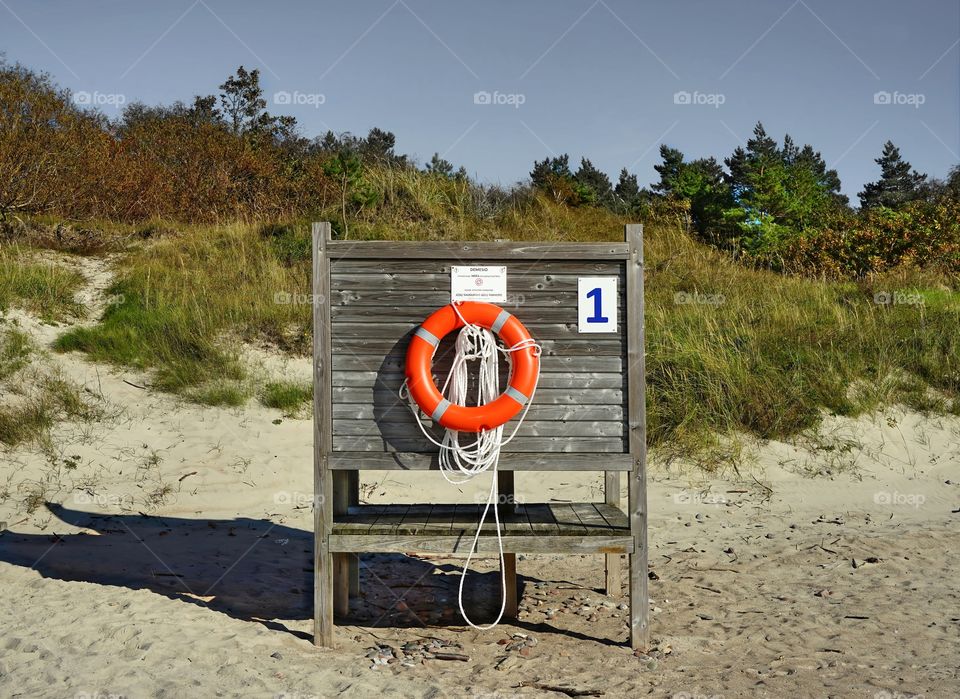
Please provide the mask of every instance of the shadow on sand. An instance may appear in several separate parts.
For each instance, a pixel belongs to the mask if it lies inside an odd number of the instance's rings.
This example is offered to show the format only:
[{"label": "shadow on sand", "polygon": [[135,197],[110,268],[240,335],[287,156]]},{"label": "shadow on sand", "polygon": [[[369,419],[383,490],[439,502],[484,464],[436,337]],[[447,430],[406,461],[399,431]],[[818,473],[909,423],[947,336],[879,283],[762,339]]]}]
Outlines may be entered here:
[{"label": "shadow on sand", "polygon": [[[0,535],[0,561],[35,570],[47,578],[147,590],[311,640],[312,634],[288,627],[282,622],[312,619],[313,602],[312,532],[260,519],[189,519],[139,514],[107,515],[85,512],[47,502],[47,508],[63,522],[87,530],[76,534],[22,534],[7,530]],[[412,627],[463,625],[457,606],[460,566],[399,554],[364,554],[360,559],[361,597],[351,602],[351,615],[337,621],[365,627]],[[500,574],[496,570],[486,573],[471,572],[467,580],[466,611],[477,624],[494,619],[500,604]],[[551,626],[513,621],[516,626],[544,633],[557,632],[580,636]],[[522,577],[521,586],[534,580]],[[584,640],[606,641],[584,636]]]}]

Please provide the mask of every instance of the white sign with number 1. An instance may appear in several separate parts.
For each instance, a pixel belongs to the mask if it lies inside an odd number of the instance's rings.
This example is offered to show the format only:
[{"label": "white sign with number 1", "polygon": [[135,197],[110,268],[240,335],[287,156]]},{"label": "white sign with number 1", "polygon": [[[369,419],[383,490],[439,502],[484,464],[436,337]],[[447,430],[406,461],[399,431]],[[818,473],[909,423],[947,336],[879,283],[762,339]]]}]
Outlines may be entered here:
[{"label": "white sign with number 1", "polygon": [[618,277],[579,277],[578,282],[579,333],[617,333],[617,293]]}]

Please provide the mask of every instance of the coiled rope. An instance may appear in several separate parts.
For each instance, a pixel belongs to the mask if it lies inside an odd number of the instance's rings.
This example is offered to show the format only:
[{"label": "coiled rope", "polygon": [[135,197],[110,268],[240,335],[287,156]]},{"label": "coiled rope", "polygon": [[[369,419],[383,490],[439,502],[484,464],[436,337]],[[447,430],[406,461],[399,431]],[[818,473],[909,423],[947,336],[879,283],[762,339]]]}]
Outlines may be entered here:
[{"label": "coiled rope", "polygon": [[[475,536],[462,571],[458,594],[459,610],[469,626],[482,631],[493,629],[500,621],[506,609],[506,575],[500,522],[497,504],[499,499],[497,471],[501,448],[515,437],[532,403],[539,378],[539,365],[537,375],[530,397],[511,435],[503,440],[503,424],[491,430],[481,430],[471,444],[460,444],[460,432],[447,428],[441,442],[437,441],[427,430],[422,421],[419,408],[409,396],[406,382],[400,387],[400,399],[408,399],[417,423],[426,438],[440,448],[439,457],[440,472],[449,483],[456,485],[463,484],[489,469],[492,473],[492,480],[485,507],[480,517]],[[465,321],[455,301],[452,305],[464,326],[457,335],[454,360],[441,392],[451,403],[467,406],[469,398],[468,362],[479,361],[477,388],[475,405],[483,405],[496,399],[500,392],[499,367],[499,353],[504,353],[512,370],[511,353],[530,348],[539,357],[543,348],[532,338],[521,341],[510,347],[500,347],[492,331]],[[491,504],[493,505],[501,572],[501,606],[497,618],[488,626],[478,626],[469,619],[463,607],[463,592],[466,576]]]}]

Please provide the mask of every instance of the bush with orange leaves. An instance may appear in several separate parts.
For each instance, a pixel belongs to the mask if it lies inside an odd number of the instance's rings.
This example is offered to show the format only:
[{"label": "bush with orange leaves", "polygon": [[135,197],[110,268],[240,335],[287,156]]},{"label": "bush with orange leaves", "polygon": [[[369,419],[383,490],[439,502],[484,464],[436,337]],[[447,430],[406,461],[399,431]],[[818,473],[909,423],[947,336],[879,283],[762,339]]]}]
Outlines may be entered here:
[{"label": "bush with orange leaves", "polygon": [[18,65],[0,64],[0,216],[0,222],[11,216],[48,213],[71,219],[103,219],[128,223],[158,218],[203,223],[284,219],[324,208],[335,192],[322,167],[325,154],[310,152],[309,143],[292,135],[284,141],[270,133],[237,132],[201,97],[193,106],[149,107],[131,104],[120,121],[112,122],[97,112],[81,109],[72,103],[70,93],[55,86],[48,77]]},{"label": "bush with orange leaves", "polygon": [[58,211],[84,201],[84,209],[101,195],[104,169],[99,166],[112,150],[105,128],[105,120],[99,114],[78,109],[70,102],[69,93],[56,87],[47,76],[35,73],[21,66],[0,63],[0,194],[0,222],[18,214]]},{"label": "bush with orange leaves", "polygon": [[914,200],[897,210],[881,207],[865,211],[858,216],[847,216],[841,224],[823,230],[807,231],[788,240],[778,252],[778,266],[789,272],[838,278],[852,277],[861,278],[889,271],[898,267],[939,270],[949,275],[960,275],[960,200],[945,196],[933,201]]}]

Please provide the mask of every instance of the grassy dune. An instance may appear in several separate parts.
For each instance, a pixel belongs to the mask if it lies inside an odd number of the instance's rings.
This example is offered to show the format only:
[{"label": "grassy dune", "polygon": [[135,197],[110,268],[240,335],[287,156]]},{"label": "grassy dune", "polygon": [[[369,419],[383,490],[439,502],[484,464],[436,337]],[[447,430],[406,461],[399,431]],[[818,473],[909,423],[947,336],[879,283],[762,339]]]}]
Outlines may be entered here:
[{"label": "grassy dune", "polygon": [[[766,438],[793,435],[817,424],[823,411],[852,415],[898,401],[920,410],[960,412],[960,298],[950,280],[913,271],[862,282],[825,282],[745,268],[668,224],[646,227],[647,334],[650,439],[653,444],[705,445],[713,434],[745,432]],[[310,344],[308,225],[282,227],[184,228],[180,234],[144,245],[129,252],[112,292],[124,300],[109,308],[98,326],[70,331],[57,342],[58,349],[85,351],[92,359],[154,370],[156,385],[208,404],[239,405],[256,391],[265,404],[288,410],[308,399],[309,393],[294,386],[252,386],[237,355],[238,342],[266,342],[292,354],[307,354]],[[623,221],[605,212],[580,215],[574,210],[541,202],[537,238],[617,240]],[[351,228],[351,237],[413,237],[414,227],[402,232],[357,221]],[[471,229],[473,236],[454,228],[446,237],[489,237],[484,229]],[[559,232],[545,224],[555,207]]]},{"label": "grassy dune", "polygon": [[91,328],[78,328],[59,338],[56,349],[85,351],[95,360],[155,370],[154,384],[161,389],[186,393],[200,402],[214,404],[241,404],[246,396],[241,382],[245,375],[236,353],[238,341],[265,338],[287,350],[304,352],[309,343],[309,306],[275,303],[278,294],[305,292],[309,273],[306,262],[286,267],[269,241],[251,227],[191,228],[179,235],[137,248],[124,260],[119,278],[110,291],[119,301],[108,308],[99,325]]},{"label": "grassy dune", "polygon": [[[960,410],[960,335],[960,295],[943,286],[941,279],[896,274],[861,284],[824,282],[745,269],[678,233],[654,230],[647,240],[648,384],[653,443],[699,433],[705,428],[723,432],[740,429],[763,437],[789,436],[818,423],[822,410],[853,416],[883,404],[901,402],[921,410]],[[899,303],[882,304],[883,294],[896,295]]]},{"label": "grassy dune", "polygon": [[47,321],[53,321],[60,317],[82,315],[83,309],[73,296],[84,284],[84,278],[78,273],[50,263],[35,261],[29,250],[16,245],[0,245],[0,313],[14,305],[23,307]]}]

